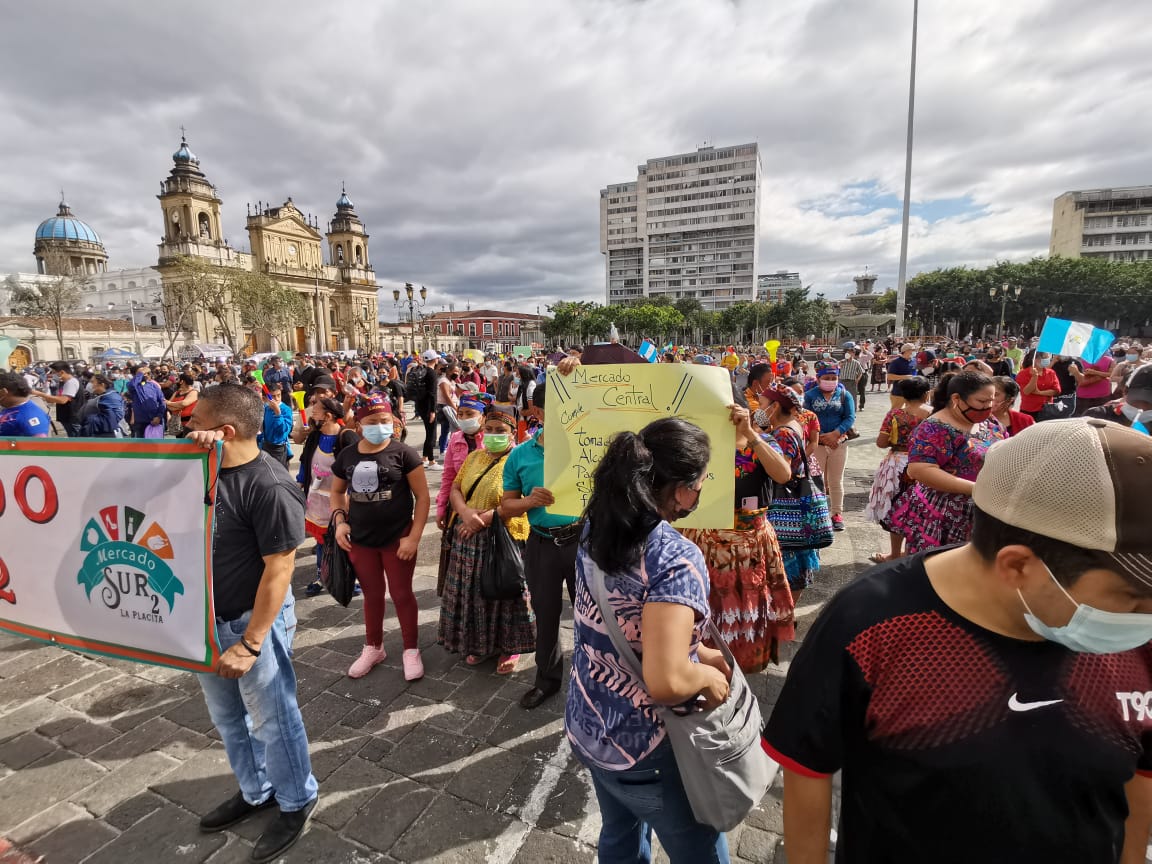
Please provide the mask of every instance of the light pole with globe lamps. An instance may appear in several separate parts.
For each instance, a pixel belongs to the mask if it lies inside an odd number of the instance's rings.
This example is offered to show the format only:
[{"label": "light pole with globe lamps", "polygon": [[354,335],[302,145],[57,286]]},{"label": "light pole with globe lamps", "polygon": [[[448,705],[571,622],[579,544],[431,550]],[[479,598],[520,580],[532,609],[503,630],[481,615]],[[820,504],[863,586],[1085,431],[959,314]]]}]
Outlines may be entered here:
[{"label": "light pole with globe lamps", "polygon": [[1023,287],[1019,286],[1012,286],[1005,283],[1000,286],[993,286],[989,289],[990,299],[995,300],[999,295],[1001,298],[1001,313],[997,338],[1002,340],[1004,335],[1004,327],[1006,304],[1010,298],[1013,302],[1017,302]]},{"label": "light pole with globe lamps", "polygon": [[397,309],[402,309],[406,302],[409,313],[410,332],[412,343],[410,352],[416,352],[415,321],[416,309],[425,307],[427,298],[427,289],[423,285],[419,290],[420,301],[414,300],[414,286],[409,282],[405,282],[404,291],[407,300],[402,302],[400,289],[393,289],[394,304]]}]

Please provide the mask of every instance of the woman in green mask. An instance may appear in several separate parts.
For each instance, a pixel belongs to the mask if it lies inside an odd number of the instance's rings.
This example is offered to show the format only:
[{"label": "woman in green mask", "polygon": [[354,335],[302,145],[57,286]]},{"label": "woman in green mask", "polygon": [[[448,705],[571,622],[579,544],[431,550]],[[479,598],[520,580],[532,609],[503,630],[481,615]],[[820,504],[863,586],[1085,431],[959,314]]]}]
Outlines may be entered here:
[{"label": "woman in green mask", "polygon": [[514,540],[523,543],[529,535],[527,516],[506,517],[499,511],[503,493],[503,468],[514,441],[515,419],[509,412],[510,406],[490,406],[484,414],[482,448],[468,454],[453,482],[450,499],[454,516],[446,531],[451,539],[440,610],[438,642],[451,652],[464,654],[468,665],[477,665],[494,656],[499,657],[497,670],[500,675],[515,672],[520,653],[535,651],[535,628],[526,588],[515,599],[496,601],[485,599],[480,592],[480,572],[488,556],[489,528],[493,519],[502,518]]}]

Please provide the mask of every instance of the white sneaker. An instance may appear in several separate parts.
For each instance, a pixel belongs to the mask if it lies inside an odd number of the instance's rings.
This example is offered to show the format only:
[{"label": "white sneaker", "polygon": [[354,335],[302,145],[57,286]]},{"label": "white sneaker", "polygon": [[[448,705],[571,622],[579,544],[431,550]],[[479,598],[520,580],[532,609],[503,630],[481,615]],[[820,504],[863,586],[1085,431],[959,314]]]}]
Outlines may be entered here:
[{"label": "white sneaker", "polygon": [[386,659],[386,652],[382,647],[378,648],[369,645],[365,645],[359,657],[353,662],[348,671],[348,677],[355,679],[365,676],[374,666],[379,664]]},{"label": "white sneaker", "polygon": [[424,669],[419,649],[407,649],[403,651],[402,662],[405,678],[408,681],[418,680],[424,676]]},{"label": "white sneaker", "polygon": [[426,469],[431,470],[442,470],[443,466],[439,463],[435,461],[432,461],[425,464]]}]

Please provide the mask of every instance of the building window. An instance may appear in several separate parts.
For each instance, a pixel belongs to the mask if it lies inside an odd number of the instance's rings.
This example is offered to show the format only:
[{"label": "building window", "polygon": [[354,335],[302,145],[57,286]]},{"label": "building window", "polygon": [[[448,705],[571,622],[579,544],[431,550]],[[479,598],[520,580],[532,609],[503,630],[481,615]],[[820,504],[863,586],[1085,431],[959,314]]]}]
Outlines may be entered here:
[{"label": "building window", "polygon": [[158,326],[158,317],[155,315],[149,315],[150,326]]},{"label": "building window", "polygon": [[207,213],[201,212],[198,216],[199,235],[203,238],[211,239],[210,224]]},{"label": "building window", "polygon": [[491,322],[484,322],[482,326],[483,328],[483,335],[488,336],[492,335],[493,331],[493,326]]},{"label": "building window", "polygon": [[337,261],[337,264],[341,266],[344,264],[344,253],[342,244],[337,243],[335,249]]},{"label": "building window", "polygon": [[362,265],[362,249],[360,245],[355,246],[354,260],[357,265]]},{"label": "building window", "polygon": [[476,322],[472,321],[468,326],[468,336],[476,336]]}]

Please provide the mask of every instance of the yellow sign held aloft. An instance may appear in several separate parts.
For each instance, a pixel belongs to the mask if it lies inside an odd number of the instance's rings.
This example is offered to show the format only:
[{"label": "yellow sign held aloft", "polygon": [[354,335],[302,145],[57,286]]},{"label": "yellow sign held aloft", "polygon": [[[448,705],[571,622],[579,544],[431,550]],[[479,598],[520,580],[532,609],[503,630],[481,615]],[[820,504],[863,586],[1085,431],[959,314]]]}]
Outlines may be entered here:
[{"label": "yellow sign held aloft", "polygon": [[624,431],[636,432],[656,420],[674,415],[704,429],[711,443],[711,455],[697,510],[689,517],[676,522],[676,527],[732,528],[734,517],[734,480],[735,428],[730,421],[729,407],[733,402],[730,376],[725,370],[714,366],[669,364],[613,364],[578,366],[567,376],[554,371],[548,375],[544,442],[545,460],[544,483],[556,498],[549,512],[579,517],[592,493],[594,472],[613,434]]},{"label": "yellow sign held aloft", "polygon": [[777,360],[777,352],[781,344],[779,340],[770,340],[764,343],[764,347],[768,353],[769,359],[772,364],[775,364]]}]

